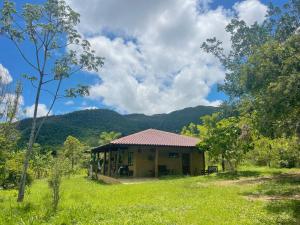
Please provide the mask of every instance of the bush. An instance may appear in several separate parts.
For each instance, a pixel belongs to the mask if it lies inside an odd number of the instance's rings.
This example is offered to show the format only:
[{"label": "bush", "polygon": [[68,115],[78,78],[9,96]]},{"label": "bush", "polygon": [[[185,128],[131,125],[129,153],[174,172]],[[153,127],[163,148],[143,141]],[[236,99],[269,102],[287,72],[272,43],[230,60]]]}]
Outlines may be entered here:
[{"label": "bush", "polygon": [[294,137],[288,138],[282,138],[270,139],[265,137],[261,137],[255,141],[255,146],[254,150],[248,153],[248,157],[253,164],[272,167],[282,167],[286,168],[299,167],[300,165],[300,147],[298,138]]},{"label": "bush", "polygon": [[[19,182],[21,177],[23,166],[24,154],[25,153],[22,152],[18,153],[12,153],[6,161],[4,166],[2,170],[0,181],[0,186],[1,186],[5,189],[11,188],[15,188],[19,186]],[[29,185],[33,182],[33,174],[31,170],[28,170],[26,178],[26,184]]]},{"label": "bush", "polygon": [[63,157],[61,156],[58,157],[53,159],[51,163],[51,168],[50,175],[48,181],[49,187],[51,188],[52,192],[52,202],[53,210],[56,211],[59,203],[60,197],[60,191],[61,181],[63,176],[71,173],[72,172],[70,163]]}]

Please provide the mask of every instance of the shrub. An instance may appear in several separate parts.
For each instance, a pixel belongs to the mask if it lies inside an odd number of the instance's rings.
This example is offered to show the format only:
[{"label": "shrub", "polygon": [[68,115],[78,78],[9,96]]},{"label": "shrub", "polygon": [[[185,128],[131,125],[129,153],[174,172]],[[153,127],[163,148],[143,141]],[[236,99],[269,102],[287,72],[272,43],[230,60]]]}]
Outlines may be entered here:
[{"label": "shrub", "polygon": [[60,189],[62,178],[64,175],[71,174],[69,173],[73,170],[70,169],[71,167],[70,163],[63,157],[61,156],[58,157],[53,159],[51,163],[51,168],[50,175],[48,181],[49,187],[51,188],[52,192],[52,202],[53,210],[56,211],[59,203],[60,197]]},{"label": "shrub", "polygon": [[[4,167],[2,168],[2,172],[0,180],[0,185],[5,189],[18,187],[22,172],[23,166],[24,155],[23,151],[18,153],[12,153],[6,161]],[[31,170],[28,170],[27,175],[26,184],[29,185],[32,183],[33,179],[33,174]]]}]

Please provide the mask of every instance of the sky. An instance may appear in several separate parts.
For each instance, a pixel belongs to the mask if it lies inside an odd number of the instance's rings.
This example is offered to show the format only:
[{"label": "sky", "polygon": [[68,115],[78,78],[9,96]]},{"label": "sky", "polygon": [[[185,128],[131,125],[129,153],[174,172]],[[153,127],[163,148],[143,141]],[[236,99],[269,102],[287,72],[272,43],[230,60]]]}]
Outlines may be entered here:
[{"label": "sky", "polygon": [[[267,10],[268,1],[250,0],[237,1],[227,0],[134,0],[92,0],[86,1],[74,0],[67,0],[68,4],[81,15],[81,22],[77,28],[81,35],[90,42],[97,55],[105,57],[104,66],[96,73],[80,72],[63,84],[63,88],[70,88],[79,83],[90,86],[90,95],[84,98],[68,99],[59,99],[50,114],[62,114],[78,110],[100,108],[112,109],[124,114],[133,113],[142,113],[150,115],[160,113],[167,113],[175,110],[202,105],[217,106],[228,98],[225,94],[217,91],[217,85],[223,83],[225,72],[221,65],[215,57],[202,51],[199,46],[208,38],[215,37],[223,42],[226,51],[230,51],[230,37],[225,31],[225,27],[235,15],[250,25],[256,22],[260,23],[264,20]],[[24,85],[21,118],[33,116],[35,90],[28,81],[24,80],[21,75],[25,73],[29,74],[33,73],[32,69],[26,64],[10,41],[0,35],[0,76],[2,81],[12,86],[20,79]],[[40,101],[38,116],[43,116],[47,111],[52,98],[47,92],[43,92]],[[25,3],[42,3],[42,0],[16,0],[18,9]],[[23,46],[29,58],[33,57],[30,45],[26,42]],[[281,4],[286,1],[280,0],[273,3]]]}]

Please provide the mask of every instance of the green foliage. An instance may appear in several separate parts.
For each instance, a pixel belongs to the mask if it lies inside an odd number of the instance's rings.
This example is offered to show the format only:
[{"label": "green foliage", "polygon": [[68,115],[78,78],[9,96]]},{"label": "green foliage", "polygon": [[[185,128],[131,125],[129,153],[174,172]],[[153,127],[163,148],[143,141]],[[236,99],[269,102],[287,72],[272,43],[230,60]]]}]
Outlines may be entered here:
[{"label": "green foliage", "polygon": [[244,21],[240,21],[236,18],[226,27],[226,31],[231,35],[231,43],[232,47],[230,53],[226,54],[222,46],[222,43],[215,38],[208,39],[202,46],[205,51],[211,53],[217,57],[223,65],[227,71],[224,85],[220,85],[220,89],[226,92],[230,97],[231,103],[237,105],[242,116],[251,114],[254,121],[253,125],[258,129],[261,134],[272,138],[284,136],[293,136],[300,125],[299,117],[300,113],[300,105],[299,86],[300,82],[299,63],[299,30],[297,30],[300,26],[299,17],[300,13],[299,0],[289,0],[282,8],[276,7],[271,4],[269,10],[266,20],[261,24],[255,24],[248,26]]},{"label": "green foliage", "polygon": [[273,143],[274,142],[270,139],[266,137],[259,137],[258,139],[254,141],[254,147],[253,151],[249,152],[249,156],[248,156],[251,160],[252,163],[255,164],[263,166],[267,166],[272,167],[270,166],[275,166],[273,162],[278,161],[279,157],[279,156],[275,150],[272,145]]},{"label": "green foliage", "polygon": [[99,145],[103,145],[108,144],[113,140],[118,139],[120,136],[121,138],[121,133],[113,131],[109,132],[103,132],[100,134]]},{"label": "green foliage", "polygon": [[200,129],[199,125],[198,125],[194,123],[190,123],[189,125],[183,127],[181,131],[181,134],[187,136],[196,137],[200,137]]},{"label": "green foliage", "polygon": [[[23,173],[21,179],[18,197],[18,201],[22,202],[24,198],[25,188],[26,172],[29,166],[33,145],[39,135],[40,130],[58,98],[83,96],[88,95],[88,87],[82,84],[77,84],[77,87],[72,87],[62,92],[62,83],[71,78],[77,72],[83,69],[90,71],[97,71],[103,64],[103,58],[96,55],[89,42],[84,40],[76,28],[80,21],[80,15],[73,10],[64,0],[49,0],[45,1],[40,4],[32,4],[26,3],[22,5],[19,12],[16,10],[15,3],[9,0],[5,0],[0,10],[0,34],[10,40],[16,48],[26,64],[33,69],[35,75],[25,75],[24,77],[29,79],[35,92],[33,120],[30,132],[27,150],[25,156]],[[51,93],[52,99],[45,117],[40,122],[37,127],[37,114],[42,90]],[[27,52],[28,45],[31,51],[33,57],[27,56]]]},{"label": "green foliage", "polygon": [[62,177],[70,173],[70,165],[63,156],[59,156],[59,157],[53,159],[50,165],[51,165],[50,175],[48,179],[48,184],[52,191],[52,202],[53,210],[56,211],[60,200],[60,188],[62,180]]},{"label": "green foliage", "polygon": [[[205,115],[210,114],[219,110],[219,108],[206,106],[199,106],[197,107],[180,110],[167,114],[148,116],[140,114],[121,115],[113,111],[104,109],[79,111],[63,115],[49,117],[45,122],[36,141],[44,147],[49,145],[49,150],[54,150],[56,146],[62,145],[67,136],[71,135],[90,146],[99,146],[99,133],[112,130],[126,135],[146,129],[151,128],[159,129],[177,133],[184,126],[192,122],[199,123],[199,117]],[[22,135],[19,145],[22,146],[28,141],[32,119],[26,119],[18,122],[17,126]],[[41,121],[41,117],[38,121],[38,125]]]},{"label": "green foliage", "polygon": [[230,167],[231,170],[235,170],[237,166],[243,159],[245,155],[248,151],[252,149],[252,139],[250,129],[250,127],[246,124],[239,118],[234,117],[230,117],[225,119],[218,119],[220,114],[214,114],[211,116],[206,116],[202,118],[204,124],[199,127],[200,133],[201,141],[198,145],[199,148],[208,152],[209,156],[214,159],[218,159],[221,157],[225,159]]},{"label": "green foliage", "polygon": [[279,137],[283,135],[293,136],[296,132],[297,126],[300,126],[299,116],[300,114],[300,90],[299,92],[300,78],[299,62],[300,56],[300,35],[294,35],[288,39],[283,43],[276,41],[270,41],[265,44],[256,50],[253,55],[249,57],[248,62],[243,65],[241,69],[240,80],[241,85],[247,94],[251,94],[251,98],[245,98],[246,103],[241,111],[244,113],[252,113],[255,120],[257,129],[264,135],[272,137]]},{"label": "green foliage", "polygon": [[43,153],[42,150],[41,146],[38,144],[34,144],[31,159],[31,167],[34,173],[35,178],[38,179],[44,178],[48,176],[50,168],[50,163],[52,159],[52,156],[50,151]]},{"label": "green foliage", "polygon": [[[24,153],[22,152],[18,152],[14,153],[10,153],[7,157],[5,161],[5,163],[1,169],[0,180],[0,186],[6,189],[11,188],[15,188],[19,186],[19,184],[22,172],[22,168],[24,159]],[[31,170],[28,170],[27,173],[26,180],[26,184],[29,185],[32,183],[33,179],[33,175]]]},{"label": "green foliage", "polygon": [[71,165],[71,169],[74,173],[78,168],[77,167],[79,166],[82,158],[84,148],[80,141],[74,137],[70,136],[68,136],[63,146],[63,151],[64,157],[70,161]]},{"label": "green foliage", "polygon": [[299,140],[297,137],[281,138],[271,139],[263,136],[259,136],[254,142],[254,147],[253,151],[249,152],[248,157],[253,164],[266,166],[273,167],[289,167],[287,168],[293,167],[300,166],[300,149]]},{"label": "green foliage", "polygon": [[[22,162],[24,155],[23,153],[17,152],[18,148],[17,143],[20,137],[19,132],[15,128],[13,122],[16,118],[17,112],[18,112],[19,102],[22,90],[22,87],[20,83],[17,83],[16,89],[14,94],[8,93],[6,91],[7,87],[2,85],[0,80],[0,187],[5,188],[12,188],[16,187],[19,183],[20,177],[22,170]],[[28,176],[26,182],[29,185],[32,181],[31,171],[28,171]]]}]

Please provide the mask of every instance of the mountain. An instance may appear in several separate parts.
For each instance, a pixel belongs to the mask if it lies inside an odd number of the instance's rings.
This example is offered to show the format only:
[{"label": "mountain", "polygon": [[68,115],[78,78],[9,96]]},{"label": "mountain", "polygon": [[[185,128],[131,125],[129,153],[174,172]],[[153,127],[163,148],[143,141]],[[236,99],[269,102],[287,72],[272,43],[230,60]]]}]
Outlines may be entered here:
[{"label": "mountain", "polygon": [[[42,128],[39,136],[36,142],[42,145],[53,146],[61,145],[69,134],[70,135],[74,136],[85,142],[91,146],[96,146],[97,144],[100,133],[104,131],[116,131],[126,135],[146,129],[151,128],[178,133],[181,131],[182,127],[192,122],[196,123],[200,122],[199,118],[204,115],[211,114],[219,110],[217,107],[205,106],[197,106],[176,111],[166,114],[158,114],[149,116],[142,114],[134,114],[122,115],[114,111],[106,109],[98,109],[77,111],[63,115],[51,116],[47,119]],[[28,139],[29,136],[32,119],[25,119],[18,122],[17,127],[21,133],[21,137],[20,145],[24,145]],[[38,123],[41,119],[39,117]]]}]

